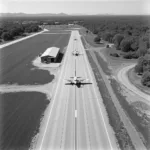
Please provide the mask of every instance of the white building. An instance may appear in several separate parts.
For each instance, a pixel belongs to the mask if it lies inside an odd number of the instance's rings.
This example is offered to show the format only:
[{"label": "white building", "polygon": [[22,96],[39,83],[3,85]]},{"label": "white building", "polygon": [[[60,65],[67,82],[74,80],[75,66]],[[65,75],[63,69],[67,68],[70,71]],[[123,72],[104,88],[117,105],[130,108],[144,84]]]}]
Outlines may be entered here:
[{"label": "white building", "polygon": [[41,58],[41,62],[46,63],[56,62],[56,61],[58,57],[60,48],[54,47],[49,47],[51,48],[47,48],[45,52],[40,56]]}]

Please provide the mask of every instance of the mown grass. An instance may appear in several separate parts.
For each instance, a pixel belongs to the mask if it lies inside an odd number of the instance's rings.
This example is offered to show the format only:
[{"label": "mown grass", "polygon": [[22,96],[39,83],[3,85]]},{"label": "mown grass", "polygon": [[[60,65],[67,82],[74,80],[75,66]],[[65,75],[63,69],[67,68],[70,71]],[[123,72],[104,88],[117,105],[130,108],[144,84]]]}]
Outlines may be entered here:
[{"label": "mown grass", "polygon": [[110,96],[107,88],[97,67],[97,66],[94,61],[89,52],[87,50],[87,55],[89,60],[95,76],[99,90],[101,94],[103,101],[104,104],[109,118],[109,122],[113,129],[115,133],[115,135],[118,141],[119,147],[120,145],[121,150],[131,149],[133,150],[135,149],[128,134],[126,129],[123,124],[115,107],[113,102],[112,101],[111,96]]},{"label": "mown grass", "polygon": [[36,92],[20,92],[18,93],[9,93],[1,94],[0,97],[1,110],[0,117],[0,149],[3,150],[26,150],[30,148],[31,143],[32,139],[39,131],[41,120],[43,116],[44,111],[49,103],[50,102],[47,98],[45,94]]},{"label": "mown grass", "polygon": [[[119,102],[124,110],[130,118],[130,119],[134,125],[136,127],[137,131],[141,133],[142,136],[143,134],[144,139],[144,143],[147,148],[150,148],[150,143],[149,145],[150,137],[150,129],[149,127],[150,123],[150,119],[140,112],[141,115],[139,115],[139,113],[137,109],[132,105],[130,105],[122,94],[121,95],[119,88],[118,90],[119,84],[115,81],[117,80],[111,79],[110,82],[111,80],[111,85],[113,90],[117,97],[119,101]],[[103,61],[103,59],[99,56],[98,52],[94,52],[100,65],[102,68],[102,69],[105,74],[110,75],[109,69],[107,63]]]},{"label": "mown grass", "polygon": [[106,75],[111,75],[111,72],[109,68],[108,67],[107,61],[106,63],[101,57],[98,52],[94,52],[99,64],[100,64],[103,71]]},{"label": "mown grass", "polygon": [[141,133],[142,136],[143,134],[144,140],[145,141],[143,141],[145,145],[149,150],[150,146],[150,119],[143,113],[139,112],[139,110],[134,107],[135,106],[129,104],[126,100],[124,96],[122,96],[121,92],[120,94],[119,84],[115,81],[117,80],[111,79],[111,86],[114,88],[112,88],[117,97],[119,101],[119,102],[124,110],[130,118],[130,119],[134,125],[136,127],[137,131]]},{"label": "mown grass", "polygon": [[0,84],[12,84],[16,83],[21,85],[22,84],[45,84],[52,81],[54,77],[53,75],[49,74],[49,72],[45,70],[40,70],[36,68],[36,67],[32,65],[32,61],[42,53],[48,48],[53,46],[58,47],[60,48],[60,52],[67,46],[70,35],[68,34],[41,34],[36,36],[9,46],[2,49],[1,49],[0,53],[1,65],[0,80]]}]

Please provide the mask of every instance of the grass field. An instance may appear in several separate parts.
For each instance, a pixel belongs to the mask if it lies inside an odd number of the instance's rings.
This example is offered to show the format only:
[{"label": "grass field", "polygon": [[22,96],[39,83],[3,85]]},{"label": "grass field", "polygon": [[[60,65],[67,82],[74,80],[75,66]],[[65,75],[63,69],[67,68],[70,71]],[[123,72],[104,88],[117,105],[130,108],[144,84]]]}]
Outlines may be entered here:
[{"label": "grass field", "polygon": [[32,61],[41,53],[42,53],[49,47],[54,46],[59,47],[61,52],[66,46],[67,46],[70,35],[71,34],[42,34],[36,36],[20,42],[1,49],[0,54],[0,60],[1,64],[0,69],[0,84],[14,83],[21,84],[43,84],[51,81],[54,77],[53,75],[50,75],[48,71],[41,70],[37,69],[32,65]]},{"label": "grass field", "polygon": [[0,142],[0,149],[7,150],[25,150],[29,149],[33,136],[35,136],[37,132],[38,133],[42,116],[43,116],[44,111],[49,103],[45,94],[34,92],[18,92],[20,93],[15,93],[1,94],[0,97],[0,125],[0,131],[1,129],[0,137],[1,135]]},{"label": "grass field", "polygon": [[143,141],[145,145],[149,150],[150,146],[150,142],[149,144],[150,138],[150,130],[149,126],[150,120],[145,114],[143,114],[137,110],[135,106],[129,104],[126,99],[121,93],[119,89],[119,85],[116,81],[116,80],[111,79],[111,85],[113,88],[114,92],[118,98],[119,102],[124,110],[130,118],[131,119],[133,124],[136,128],[136,129],[143,137]]}]

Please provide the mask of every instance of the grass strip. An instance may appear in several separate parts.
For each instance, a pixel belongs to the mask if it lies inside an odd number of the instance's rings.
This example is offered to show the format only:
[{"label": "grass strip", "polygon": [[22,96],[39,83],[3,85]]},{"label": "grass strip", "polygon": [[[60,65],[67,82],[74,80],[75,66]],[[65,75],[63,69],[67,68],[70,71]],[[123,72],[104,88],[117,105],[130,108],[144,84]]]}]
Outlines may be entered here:
[{"label": "grass strip", "polygon": [[115,81],[117,80],[111,79],[110,82],[111,80],[111,85],[114,92],[118,98],[119,102],[126,113],[130,118],[130,119],[134,125],[137,131],[141,133],[141,134],[144,138],[144,141],[143,139],[142,137],[143,142],[148,149],[150,148],[150,120],[147,116],[132,105],[131,105],[127,102],[125,98],[120,92],[121,89],[117,88],[119,87],[119,84]]},{"label": "grass strip", "polygon": [[98,62],[100,64],[103,71],[106,75],[111,75],[111,72],[109,68],[108,69],[108,64],[102,59],[98,52],[94,52]]},{"label": "grass strip", "polygon": [[103,101],[104,104],[109,118],[109,122],[113,129],[115,133],[116,138],[121,149],[124,150],[130,149],[131,150],[135,150],[135,149],[127,132],[126,128],[124,126],[123,122],[122,122],[118,113],[115,107],[113,102],[112,101],[111,96],[110,96],[107,88],[97,67],[97,66],[94,61],[89,52],[87,50],[87,55],[93,71],[96,79],[97,85],[101,94]]}]

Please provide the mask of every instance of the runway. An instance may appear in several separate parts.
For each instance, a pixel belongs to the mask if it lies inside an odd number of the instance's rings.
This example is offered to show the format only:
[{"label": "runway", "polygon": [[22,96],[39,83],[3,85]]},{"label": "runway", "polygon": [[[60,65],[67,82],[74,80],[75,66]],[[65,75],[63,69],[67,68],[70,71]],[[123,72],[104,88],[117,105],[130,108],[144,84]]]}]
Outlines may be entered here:
[{"label": "runway", "polygon": [[[95,149],[108,150],[117,149],[114,145],[112,141],[113,138],[111,133],[111,139],[110,134],[107,128],[108,124],[106,124],[105,119],[106,115],[102,113],[101,106],[99,102],[100,97],[96,88],[95,82],[93,82],[93,78],[91,69],[78,31],[72,31],[65,56],[63,61],[61,70],[53,97],[52,98],[51,105],[48,114],[47,121],[42,134],[38,141],[36,149],[41,150],[56,150],[61,149],[70,150],[74,150],[78,149],[83,150],[91,150],[89,149],[97,150]],[[74,85],[64,85],[68,82],[64,79],[69,79],[75,75],[75,62],[76,64],[76,75],[84,78],[88,78],[92,84],[87,84],[80,88]],[[72,51],[76,49],[84,55],[76,56],[72,56]]]}]

